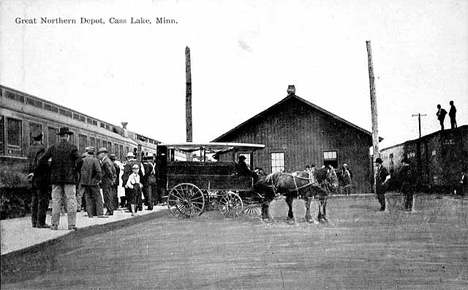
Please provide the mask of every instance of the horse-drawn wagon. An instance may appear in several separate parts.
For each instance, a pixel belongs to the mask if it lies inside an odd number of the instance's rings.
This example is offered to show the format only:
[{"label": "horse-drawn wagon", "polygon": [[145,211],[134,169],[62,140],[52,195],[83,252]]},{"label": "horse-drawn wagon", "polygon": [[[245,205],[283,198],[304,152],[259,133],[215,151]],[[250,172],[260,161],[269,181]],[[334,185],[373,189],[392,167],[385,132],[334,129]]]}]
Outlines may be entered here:
[{"label": "horse-drawn wagon", "polygon": [[[167,194],[167,205],[171,213],[176,216],[191,217],[199,215],[209,208],[217,208],[226,217],[237,217],[244,209],[244,202],[242,197],[247,192],[251,192],[254,184],[254,176],[243,176],[239,174],[236,158],[242,153],[249,154],[266,146],[259,144],[225,143],[180,143],[176,144],[159,144],[157,151],[158,181],[158,189]],[[216,161],[216,157],[220,154],[231,156],[230,161]]]}]

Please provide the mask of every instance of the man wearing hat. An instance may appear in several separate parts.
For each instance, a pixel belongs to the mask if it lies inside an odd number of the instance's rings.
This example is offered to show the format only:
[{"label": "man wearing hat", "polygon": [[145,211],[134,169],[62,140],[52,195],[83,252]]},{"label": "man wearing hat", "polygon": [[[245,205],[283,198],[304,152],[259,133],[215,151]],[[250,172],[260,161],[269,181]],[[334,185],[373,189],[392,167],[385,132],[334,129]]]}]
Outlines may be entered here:
[{"label": "man wearing hat", "polygon": [[414,199],[413,195],[414,191],[414,185],[415,181],[414,176],[414,171],[410,164],[409,160],[405,157],[404,157],[401,162],[401,166],[402,166],[399,172],[399,176],[401,179],[402,185],[401,183],[401,188],[400,190],[403,195],[405,195],[405,208],[408,212],[413,210],[414,203]]},{"label": "man wearing hat", "polygon": [[242,155],[241,154],[238,158],[237,171],[239,176],[248,176],[248,177],[252,176],[252,173],[249,169],[245,161],[246,157]]},{"label": "man wearing hat", "polygon": [[115,175],[114,184],[112,188],[113,192],[114,208],[114,209],[118,209],[119,208],[118,191],[119,179],[120,173],[120,169],[115,153],[114,155],[113,153],[109,155],[109,159],[112,161],[115,171]]},{"label": "man wearing hat", "polygon": [[377,198],[381,206],[380,211],[385,211],[386,209],[385,193],[387,188],[387,182],[390,178],[390,174],[389,176],[387,169],[382,165],[383,162],[381,158],[377,158],[375,161],[376,167],[375,175],[376,189]]},{"label": "man wearing hat", "polygon": [[146,205],[148,210],[153,210],[154,201],[159,202],[157,198],[156,179],[156,166],[154,162],[154,157],[150,155],[145,156],[142,164],[145,174],[141,180],[143,187],[143,193],[145,201],[145,205]]},{"label": "man wearing hat", "polygon": [[102,174],[102,178],[101,187],[103,191],[104,201],[104,205],[107,210],[106,215],[113,215],[114,207],[114,198],[112,189],[114,185],[116,172],[114,166],[113,162],[108,158],[107,154],[108,152],[106,148],[100,148],[98,151],[98,158],[100,162]]},{"label": "man wearing hat", "polygon": [[68,230],[76,230],[76,212],[77,208],[76,195],[76,191],[77,173],[83,162],[78,152],[78,147],[69,142],[70,136],[74,132],[70,132],[68,127],[61,127],[58,133],[60,141],[57,143],[49,147],[48,149],[40,159],[39,164],[47,164],[48,160],[51,159],[50,169],[51,167],[50,178],[52,185],[52,202],[53,200],[51,227],[52,230],[57,230],[60,222],[61,201],[64,195],[67,201],[68,217]]},{"label": "man wearing hat", "polygon": [[[82,187],[81,178],[81,170],[77,173],[79,174],[77,192],[76,196],[77,200],[77,212],[79,212],[82,210],[84,197],[84,188]],[[81,157],[84,162],[84,160],[87,156],[88,158],[88,152],[85,152],[86,153],[82,153]],[[85,150],[88,151],[89,148],[92,148],[90,147],[86,147]]]},{"label": "man wearing hat", "polygon": [[48,164],[43,164],[39,166],[39,161],[42,155],[45,153],[46,149],[42,142],[43,136],[43,132],[40,131],[31,133],[31,138],[34,140],[31,146],[28,150],[27,156],[29,164],[29,173],[28,178],[31,178],[32,203],[31,207],[32,215],[32,228],[50,228],[50,226],[46,224],[46,214],[49,204],[48,181],[48,170],[49,172]]},{"label": "man wearing hat", "polygon": [[86,203],[86,210],[89,218],[93,218],[94,216],[101,217],[105,217],[103,214],[103,204],[99,186],[101,182],[102,176],[102,172],[100,164],[98,159],[94,157],[95,147],[88,147],[86,148],[88,155],[84,160],[83,165],[81,169],[81,185],[84,190],[85,199]]}]

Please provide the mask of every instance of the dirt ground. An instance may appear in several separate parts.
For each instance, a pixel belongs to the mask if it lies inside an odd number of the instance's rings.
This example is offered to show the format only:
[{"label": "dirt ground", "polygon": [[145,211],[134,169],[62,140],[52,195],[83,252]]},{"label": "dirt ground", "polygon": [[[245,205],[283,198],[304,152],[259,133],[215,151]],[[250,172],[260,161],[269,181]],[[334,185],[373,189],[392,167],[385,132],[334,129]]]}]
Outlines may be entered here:
[{"label": "dirt ground", "polygon": [[295,200],[296,223],[292,225],[286,223],[287,207],[284,200],[275,201],[270,208],[275,221],[271,223],[264,223],[257,217],[243,216],[234,220],[226,220],[213,210],[191,220],[174,218],[166,213],[150,221],[90,236],[78,237],[21,257],[22,261],[30,264],[26,269],[2,273],[2,289],[468,289],[468,199],[459,199],[434,195],[418,195],[416,202],[416,213],[410,213],[403,210],[402,197],[397,194],[389,194],[389,212],[379,212],[377,200],[373,196],[332,198],[328,203],[329,223],[317,225],[305,223],[303,202]]}]

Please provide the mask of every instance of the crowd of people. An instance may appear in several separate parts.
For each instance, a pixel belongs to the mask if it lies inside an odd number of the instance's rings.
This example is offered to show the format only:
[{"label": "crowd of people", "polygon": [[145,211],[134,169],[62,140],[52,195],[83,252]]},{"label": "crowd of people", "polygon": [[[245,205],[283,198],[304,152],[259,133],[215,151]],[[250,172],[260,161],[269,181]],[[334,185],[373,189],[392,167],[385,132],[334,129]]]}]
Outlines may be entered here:
[{"label": "crowd of people", "polygon": [[[66,127],[61,127],[58,132],[59,142],[46,149],[42,141],[44,136],[43,132],[31,132],[33,142],[28,151],[29,171],[28,177],[31,183],[32,201],[32,228],[49,228],[56,231],[60,223],[61,213],[65,210],[67,214],[69,230],[76,230],[76,213],[85,210],[88,218],[107,218],[120,208],[127,211],[133,216],[139,211],[143,210],[143,203],[147,210],[153,210],[153,205],[162,204],[161,192],[157,192],[156,181],[156,171],[155,156],[144,156],[142,162],[138,161],[133,152],[129,152],[124,163],[118,161],[115,154],[109,154],[107,148],[103,147],[97,150],[93,147],[87,147],[84,153],[79,154],[77,146],[70,142],[70,137],[73,133]],[[51,225],[46,224],[46,216],[49,204],[50,194],[52,199],[52,212]],[[51,194],[49,192],[50,185],[52,189]],[[123,190],[118,190],[120,185]]]}]

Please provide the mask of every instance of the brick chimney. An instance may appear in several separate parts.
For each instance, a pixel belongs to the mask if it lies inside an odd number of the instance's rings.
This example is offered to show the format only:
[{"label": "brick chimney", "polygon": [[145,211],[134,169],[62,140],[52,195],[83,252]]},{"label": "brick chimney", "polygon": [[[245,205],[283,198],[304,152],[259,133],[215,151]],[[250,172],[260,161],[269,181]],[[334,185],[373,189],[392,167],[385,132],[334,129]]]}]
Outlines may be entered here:
[{"label": "brick chimney", "polygon": [[288,85],[288,89],[287,90],[288,96],[291,95],[295,95],[296,90],[294,85]]}]

